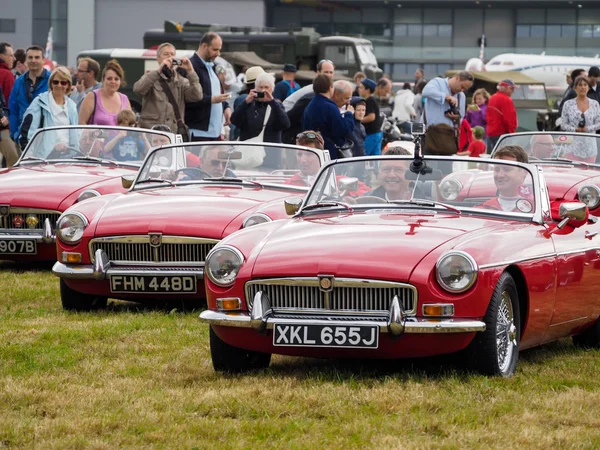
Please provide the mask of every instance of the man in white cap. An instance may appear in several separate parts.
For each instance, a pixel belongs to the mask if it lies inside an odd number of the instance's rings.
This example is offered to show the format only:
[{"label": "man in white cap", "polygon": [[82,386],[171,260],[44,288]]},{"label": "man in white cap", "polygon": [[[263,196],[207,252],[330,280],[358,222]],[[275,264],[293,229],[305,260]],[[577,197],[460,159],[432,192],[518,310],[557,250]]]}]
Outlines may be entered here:
[{"label": "man in white cap", "polygon": [[[236,98],[233,104],[233,108],[234,110],[241,104],[245,101],[250,91],[255,88],[254,83],[255,85],[256,78],[261,74],[265,72],[261,66],[252,66],[247,69],[245,73],[245,87],[241,90],[239,94]],[[230,124],[229,140],[237,140],[240,135],[240,130],[232,124]]]},{"label": "man in white cap", "polygon": [[504,79],[497,85],[498,91],[488,100],[487,119],[488,149],[493,149],[501,135],[509,133],[515,133],[517,126],[517,113],[512,98],[511,98],[517,86],[511,79]]}]

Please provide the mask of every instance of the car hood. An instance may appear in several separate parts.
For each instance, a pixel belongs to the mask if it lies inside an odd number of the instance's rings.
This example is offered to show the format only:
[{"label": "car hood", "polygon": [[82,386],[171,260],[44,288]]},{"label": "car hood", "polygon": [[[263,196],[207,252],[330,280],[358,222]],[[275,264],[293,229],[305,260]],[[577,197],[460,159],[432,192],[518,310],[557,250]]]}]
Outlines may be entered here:
[{"label": "car hood", "polygon": [[579,184],[588,182],[597,186],[600,182],[600,170],[568,167],[550,166],[542,166],[546,183],[548,186],[550,199],[560,199],[565,198],[568,191],[573,187]]},{"label": "car hood", "polygon": [[14,206],[31,207],[46,209],[57,210],[64,199],[76,191],[106,180],[117,178],[124,174],[133,173],[133,169],[120,168],[95,164],[62,164],[30,165],[19,166],[9,170],[0,176],[0,203]]},{"label": "car hood", "polygon": [[165,235],[188,236],[195,236],[216,239],[221,239],[228,224],[238,216],[267,202],[290,196],[290,192],[228,185],[190,185],[133,191],[115,198],[107,204],[96,219],[95,236],[109,236],[131,234],[161,233]]},{"label": "car hood", "polygon": [[320,274],[361,278],[368,272],[378,274],[379,279],[408,280],[412,271],[425,256],[437,247],[457,237],[485,227],[498,226],[501,222],[470,217],[466,218],[444,214],[394,213],[371,213],[364,213],[314,218],[302,218],[286,221],[265,239],[253,267],[251,278],[301,276],[313,276]]}]

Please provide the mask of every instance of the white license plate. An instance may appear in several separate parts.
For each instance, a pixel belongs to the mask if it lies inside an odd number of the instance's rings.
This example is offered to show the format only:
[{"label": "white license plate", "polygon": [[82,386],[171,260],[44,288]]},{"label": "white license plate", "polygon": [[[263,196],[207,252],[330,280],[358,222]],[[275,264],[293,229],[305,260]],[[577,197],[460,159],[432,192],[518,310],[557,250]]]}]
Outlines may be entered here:
[{"label": "white license plate", "polygon": [[37,250],[36,241],[32,240],[16,239],[0,239],[0,254],[36,254]]},{"label": "white license plate", "polygon": [[140,275],[110,275],[110,289],[112,293],[160,293],[175,294],[179,293],[192,294],[197,292],[196,276],[189,276],[167,275],[162,276]]},{"label": "white license plate", "polygon": [[361,348],[374,349],[378,348],[379,329],[378,326],[354,326],[324,325],[306,324],[308,325],[275,324],[273,335],[273,346],[309,347],[353,348]]}]

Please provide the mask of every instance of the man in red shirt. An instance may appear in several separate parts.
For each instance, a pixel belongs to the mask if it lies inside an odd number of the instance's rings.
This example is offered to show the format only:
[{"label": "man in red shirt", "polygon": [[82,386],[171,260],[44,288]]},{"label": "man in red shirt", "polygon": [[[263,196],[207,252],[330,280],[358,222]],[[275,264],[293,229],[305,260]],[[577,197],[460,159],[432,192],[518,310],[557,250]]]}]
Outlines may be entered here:
[{"label": "man in red shirt", "polygon": [[514,133],[517,127],[517,116],[513,101],[511,98],[516,87],[515,83],[509,79],[504,79],[498,85],[498,91],[488,100],[487,119],[487,125],[488,143],[490,150],[494,148],[500,136],[509,133]]},{"label": "man in red shirt", "polygon": [[8,104],[9,99],[15,79],[12,69],[15,61],[14,52],[12,46],[5,42],[0,42],[0,86],[7,104]]}]

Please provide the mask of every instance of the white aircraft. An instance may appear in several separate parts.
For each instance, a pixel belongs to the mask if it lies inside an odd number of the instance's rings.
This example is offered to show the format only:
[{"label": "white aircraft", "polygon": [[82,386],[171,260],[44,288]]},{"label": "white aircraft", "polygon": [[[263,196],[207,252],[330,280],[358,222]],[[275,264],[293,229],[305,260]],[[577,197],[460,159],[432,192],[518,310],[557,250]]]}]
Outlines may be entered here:
[{"label": "white aircraft", "polygon": [[547,91],[554,91],[562,93],[567,88],[566,74],[577,68],[582,68],[587,71],[592,66],[600,66],[599,54],[592,58],[588,57],[580,57],[558,56],[545,55],[545,52],[541,54],[515,54],[513,53],[501,54],[494,57],[485,65],[481,58],[471,58],[467,63],[465,69],[473,71],[518,71],[535,79],[545,83]]}]

